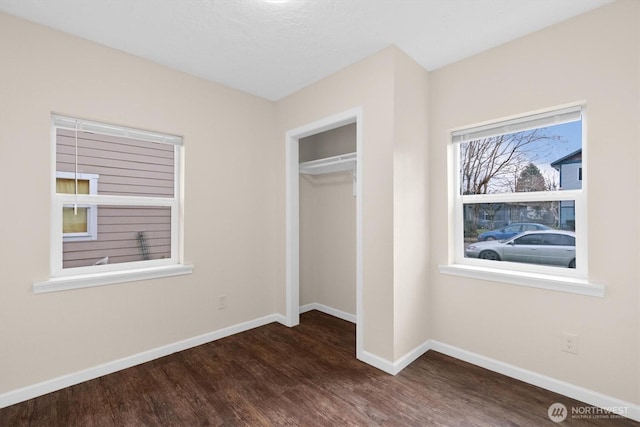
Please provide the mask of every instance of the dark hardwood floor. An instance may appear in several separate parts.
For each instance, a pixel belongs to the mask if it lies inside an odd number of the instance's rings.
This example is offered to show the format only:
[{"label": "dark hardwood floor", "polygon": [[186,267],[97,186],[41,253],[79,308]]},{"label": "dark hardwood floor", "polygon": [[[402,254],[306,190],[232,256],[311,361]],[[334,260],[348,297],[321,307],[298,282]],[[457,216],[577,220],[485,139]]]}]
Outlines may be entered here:
[{"label": "dark hardwood floor", "polygon": [[299,327],[289,328],[274,323],[188,350],[5,408],[0,410],[0,427],[27,426],[252,426],[275,425],[332,426],[527,426],[557,425],[548,418],[547,412],[551,403],[560,402],[568,408],[569,416],[561,425],[616,426],[640,425],[628,419],[577,419],[571,415],[572,407],[585,407],[581,403],[432,351],[428,352],[394,377],[355,359],[355,325],[316,311],[303,314]]}]

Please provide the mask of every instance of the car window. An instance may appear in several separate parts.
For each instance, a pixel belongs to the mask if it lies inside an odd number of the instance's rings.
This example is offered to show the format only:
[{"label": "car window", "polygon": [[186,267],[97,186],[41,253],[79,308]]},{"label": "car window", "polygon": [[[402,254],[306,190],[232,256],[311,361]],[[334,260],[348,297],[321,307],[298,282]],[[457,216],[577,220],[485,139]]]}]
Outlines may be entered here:
[{"label": "car window", "polygon": [[538,229],[538,227],[536,225],[532,224],[526,224],[522,225],[522,231],[533,231]]},{"label": "car window", "polygon": [[575,246],[575,238],[571,236],[560,234],[548,234],[544,236],[544,244],[552,246]]},{"label": "car window", "polygon": [[530,235],[526,235],[514,240],[514,244],[519,245],[538,245],[542,244],[542,235],[538,234],[528,234]]},{"label": "car window", "polygon": [[504,232],[519,232],[520,230],[520,225],[512,225],[504,228]]}]

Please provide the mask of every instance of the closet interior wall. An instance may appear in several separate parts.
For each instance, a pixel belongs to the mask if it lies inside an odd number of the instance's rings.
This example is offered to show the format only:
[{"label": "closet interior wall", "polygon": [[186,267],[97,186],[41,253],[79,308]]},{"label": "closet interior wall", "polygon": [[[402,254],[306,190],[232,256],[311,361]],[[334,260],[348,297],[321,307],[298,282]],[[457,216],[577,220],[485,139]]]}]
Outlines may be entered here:
[{"label": "closet interior wall", "polygon": [[[354,195],[354,180],[352,172],[346,171],[312,175],[300,173],[299,184],[300,234],[300,305],[317,304],[355,316],[356,312],[356,199]],[[300,163],[356,152],[356,124],[350,124],[345,126],[300,139],[299,144],[299,159]]]}]

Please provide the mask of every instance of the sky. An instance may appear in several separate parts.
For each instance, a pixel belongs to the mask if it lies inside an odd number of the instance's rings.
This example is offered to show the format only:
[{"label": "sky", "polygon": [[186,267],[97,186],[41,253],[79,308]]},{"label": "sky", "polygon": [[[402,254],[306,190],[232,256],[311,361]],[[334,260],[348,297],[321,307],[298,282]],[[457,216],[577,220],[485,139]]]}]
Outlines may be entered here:
[{"label": "sky", "polygon": [[577,121],[545,128],[551,133],[561,136],[567,141],[553,145],[553,148],[550,154],[554,161],[574,152],[580,148],[582,144],[582,125],[581,121]]},{"label": "sky", "polygon": [[559,181],[558,172],[549,164],[568,155],[576,151],[582,147],[582,121],[575,121],[559,125],[551,126],[544,128],[550,135],[561,136],[561,141],[555,141],[549,144],[545,142],[545,154],[541,156],[533,162],[545,174],[551,174],[556,176],[556,181]]},{"label": "sky", "polygon": [[[508,145],[504,145],[499,149],[502,154],[496,156],[492,149],[482,149],[477,147],[487,147],[482,140],[476,140],[481,144],[471,151],[475,153],[470,156],[479,155],[477,162],[471,162],[480,170],[490,164],[494,166],[504,161],[509,165],[491,179],[488,192],[493,193],[513,192],[515,178],[526,165],[530,163],[535,164],[545,178],[545,181],[559,185],[559,172],[550,164],[582,148],[582,120],[572,122],[524,131],[514,135],[529,135],[530,132],[537,132],[538,136],[533,141],[529,141],[527,136],[523,139],[519,136],[507,137]],[[513,143],[519,144],[528,141],[521,145],[515,157],[511,158],[509,153]],[[461,150],[461,156],[467,155],[465,150]],[[491,161],[492,157],[498,161]],[[462,186],[466,186],[463,181]]]}]

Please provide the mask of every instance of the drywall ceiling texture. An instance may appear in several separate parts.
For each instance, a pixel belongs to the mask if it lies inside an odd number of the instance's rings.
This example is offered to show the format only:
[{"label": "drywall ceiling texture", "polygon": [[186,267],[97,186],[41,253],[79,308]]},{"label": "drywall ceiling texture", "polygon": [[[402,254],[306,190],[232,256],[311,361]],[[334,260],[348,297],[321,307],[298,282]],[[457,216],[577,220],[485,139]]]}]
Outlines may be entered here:
[{"label": "drywall ceiling texture", "polygon": [[182,71],[272,100],[276,100],[333,73],[390,45],[396,45],[427,70],[435,69],[600,6],[611,0],[355,0],[293,0],[282,2],[259,0],[102,0],[98,2],[82,0],[0,0],[0,10],[127,52]]}]

